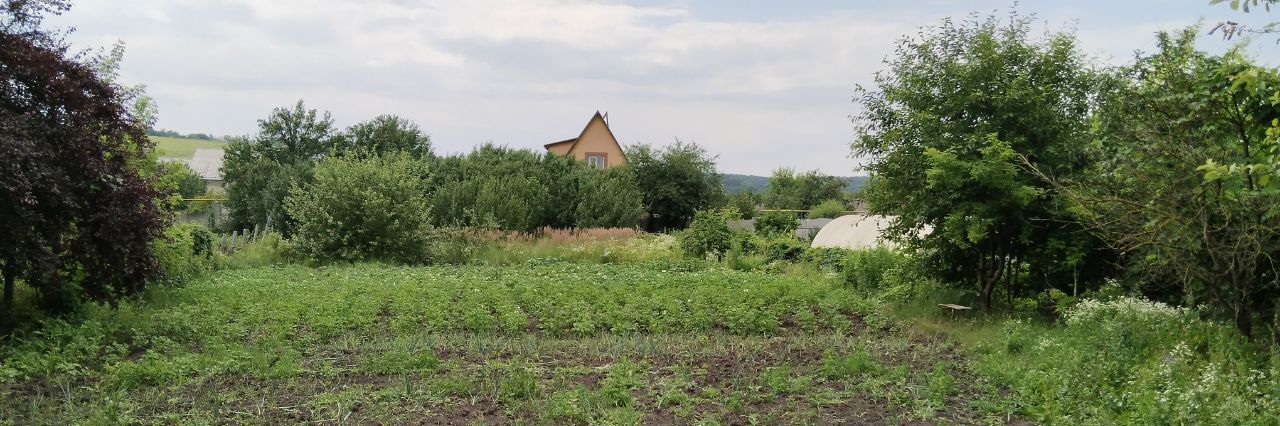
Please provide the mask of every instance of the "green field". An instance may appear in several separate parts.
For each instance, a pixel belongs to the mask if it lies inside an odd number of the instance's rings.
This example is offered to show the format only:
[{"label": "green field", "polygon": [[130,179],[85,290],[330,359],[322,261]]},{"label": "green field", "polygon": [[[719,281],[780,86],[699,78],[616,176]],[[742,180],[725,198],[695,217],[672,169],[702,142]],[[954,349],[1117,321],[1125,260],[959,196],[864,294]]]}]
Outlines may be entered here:
[{"label": "green field", "polygon": [[955,422],[1002,421],[1006,414],[995,389],[973,375],[954,347],[939,338],[914,333],[892,324],[869,302],[830,280],[815,280],[702,266],[661,264],[603,265],[536,262],[517,266],[405,267],[366,265],[313,268],[298,266],[223,270],[180,287],[158,287],[116,309],[97,308],[79,323],[55,322],[3,353],[0,423],[388,423],[467,424],[475,423],[612,424],[880,423],[919,420]]},{"label": "green field", "polygon": [[169,158],[190,159],[197,148],[205,148],[222,149],[225,147],[225,143],[221,141],[181,138],[158,136],[149,136],[149,139],[155,143],[158,157]]}]

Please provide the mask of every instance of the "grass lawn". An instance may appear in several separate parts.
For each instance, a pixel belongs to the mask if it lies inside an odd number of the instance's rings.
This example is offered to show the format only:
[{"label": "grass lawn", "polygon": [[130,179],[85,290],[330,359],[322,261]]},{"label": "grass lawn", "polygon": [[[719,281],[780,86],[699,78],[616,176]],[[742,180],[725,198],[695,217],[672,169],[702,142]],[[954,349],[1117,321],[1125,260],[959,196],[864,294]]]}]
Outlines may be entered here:
[{"label": "grass lawn", "polygon": [[221,141],[155,136],[148,136],[156,145],[158,157],[170,158],[191,159],[196,148],[207,148],[222,149],[225,147],[225,143]]},{"label": "grass lawn", "polygon": [[830,280],[665,263],[590,265],[561,262],[532,262],[514,266],[398,267],[367,265],[314,268],[299,266],[223,270],[180,287],[153,287],[142,300],[92,310],[75,322],[51,322],[39,331],[0,347],[0,423],[248,423],[609,424],[892,423],[922,421],[956,423],[1005,422],[1009,408],[995,388],[974,375],[953,344],[888,321],[878,306]]}]

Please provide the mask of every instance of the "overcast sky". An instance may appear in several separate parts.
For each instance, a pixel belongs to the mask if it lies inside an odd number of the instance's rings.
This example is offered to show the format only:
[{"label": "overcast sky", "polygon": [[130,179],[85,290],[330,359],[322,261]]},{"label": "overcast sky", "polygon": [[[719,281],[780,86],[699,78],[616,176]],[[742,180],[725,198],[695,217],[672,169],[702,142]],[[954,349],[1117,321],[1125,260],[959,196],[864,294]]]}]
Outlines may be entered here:
[{"label": "overcast sky", "polygon": [[[464,152],[483,142],[530,148],[577,136],[595,110],[609,113],[611,127],[621,143],[665,145],[679,139],[698,143],[718,155],[721,172],[766,175],[779,166],[850,176],[857,162],[848,157],[855,84],[867,85],[899,38],[947,16],[961,18],[974,11],[1007,13],[1011,1],[652,1],[618,2],[538,1],[119,0],[79,1],[67,15],[45,21],[47,26],[78,28],[70,38],[76,49],[98,48],[122,39],[127,47],[121,74],[124,83],[144,83],[161,108],[157,127],[187,133],[250,134],[273,107],[290,105],[301,98],[311,107],[330,111],[340,127],[390,112],[413,120],[429,133],[439,153]],[[1018,10],[1036,15],[1046,30],[1075,29],[1086,52],[1112,64],[1126,62],[1136,49],[1151,49],[1154,30],[1180,28],[1203,19],[1209,26],[1227,18],[1249,24],[1280,19],[1280,12],[1244,14],[1203,0],[1127,1],[1022,1]],[[1280,47],[1266,39],[1253,47],[1259,60],[1274,66]],[[1222,50],[1230,44],[1212,36],[1200,42],[1205,49]]]}]

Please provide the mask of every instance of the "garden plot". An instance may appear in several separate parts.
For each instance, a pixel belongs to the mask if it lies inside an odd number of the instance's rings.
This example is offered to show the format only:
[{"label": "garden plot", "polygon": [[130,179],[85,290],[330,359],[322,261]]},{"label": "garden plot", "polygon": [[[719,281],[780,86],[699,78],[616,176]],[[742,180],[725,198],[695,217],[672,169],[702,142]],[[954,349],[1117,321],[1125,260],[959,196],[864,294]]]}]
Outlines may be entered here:
[{"label": "garden plot", "polygon": [[918,420],[958,422],[1002,421],[1007,408],[992,387],[975,378],[950,344],[893,326],[871,304],[833,281],[664,264],[622,265],[551,264],[504,267],[394,267],[371,265],[320,268],[290,267],[222,271],[182,288],[153,288],[144,301],[94,311],[77,323],[52,323],[3,354],[0,422],[57,423],[80,421],[160,423],[283,422],[468,424],[473,423],[619,424],[878,423]]}]

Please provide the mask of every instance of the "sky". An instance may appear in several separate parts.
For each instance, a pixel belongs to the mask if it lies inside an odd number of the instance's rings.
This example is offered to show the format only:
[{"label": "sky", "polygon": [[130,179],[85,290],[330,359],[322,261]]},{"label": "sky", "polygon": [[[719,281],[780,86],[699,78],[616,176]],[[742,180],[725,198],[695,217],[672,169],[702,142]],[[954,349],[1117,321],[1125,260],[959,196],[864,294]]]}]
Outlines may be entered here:
[{"label": "sky", "polygon": [[[595,111],[608,112],[610,127],[623,146],[641,143],[663,146],[679,140],[699,144],[718,157],[720,172],[765,175],[780,166],[839,175],[860,174],[847,146],[855,137],[851,116],[859,112],[853,98],[857,86],[873,87],[873,77],[900,39],[945,18],[963,19],[973,13],[1006,15],[1015,4],[1010,1],[817,1],[741,1],[344,0],[78,0],[69,13],[45,21],[46,28],[75,28],[68,39],[76,50],[95,50],[123,41],[127,49],[120,71],[122,84],[144,84],[159,106],[158,128],[219,135],[250,135],[271,110],[304,99],[308,107],[330,112],[340,128],[387,113],[414,120],[431,138],[438,153],[460,153],[487,142],[518,148],[540,149],[545,144],[577,136]],[[1224,19],[1257,26],[1280,18],[1280,11],[1244,13],[1205,0],[1047,1],[1024,0],[1015,6],[1020,14],[1034,15],[1042,31],[1075,31],[1084,52],[1103,64],[1124,64],[1139,50],[1151,51],[1157,30],[1177,30],[1201,21],[1208,28]],[[1280,46],[1272,39],[1260,39],[1249,48],[1261,63],[1280,64]],[[1199,42],[1203,50],[1220,51],[1235,43],[1208,35]]]}]

